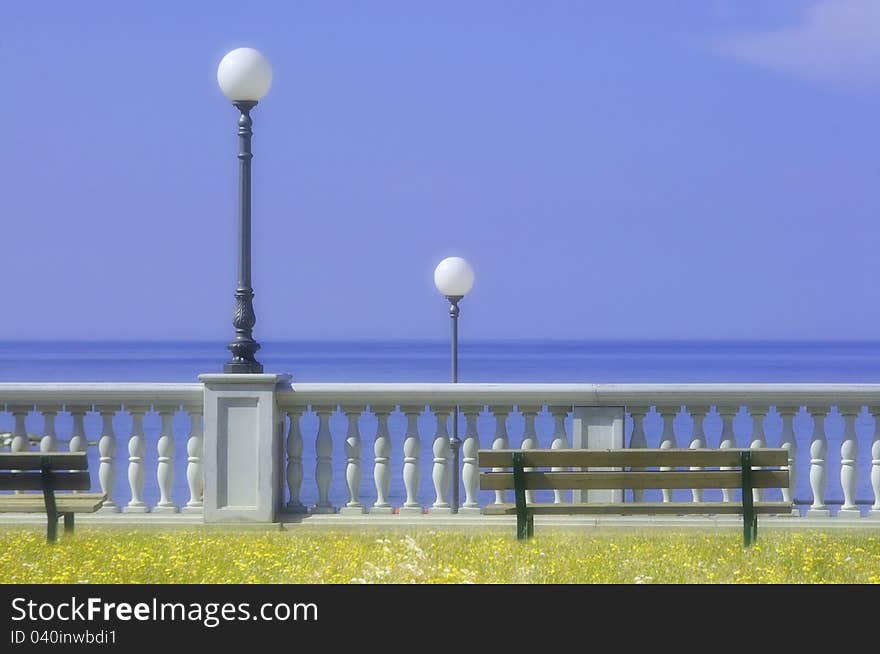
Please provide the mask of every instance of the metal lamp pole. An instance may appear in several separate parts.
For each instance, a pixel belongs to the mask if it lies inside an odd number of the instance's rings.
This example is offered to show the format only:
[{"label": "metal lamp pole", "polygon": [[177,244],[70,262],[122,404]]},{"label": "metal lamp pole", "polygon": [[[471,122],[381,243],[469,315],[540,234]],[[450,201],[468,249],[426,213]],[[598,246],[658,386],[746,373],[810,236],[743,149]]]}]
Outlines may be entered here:
[{"label": "metal lamp pole", "polygon": [[263,366],[253,357],[260,346],[253,338],[253,328],[256,322],[253,304],[254,294],[251,281],[251,160],[252,122],[250,112],[268,91],[272,81],[272,67],[259,51],[248,47],[242,47],[229,52],[221,59],[217,72],[218,84],[225,95],[240,112],[238,124],[239,148],[239,210],[237,287],[235,293],[235,308],[232,321],[236,337],[227,347],[233,356],[223,367],[224,373],[263,373]]},{"label": "metal lamp pole", "polygon": [[224,366],[224,373],[263,373],[263,366],[254,357],[256,351],[260,349],[260,345],[254,340],[252,333],[256,320],[253,304],[254,293],[251,283],[251,161],[253,156],[251,151],[252,129],[251,109],[257,105],[257,101],[235,101],[234,105],[240,112],[238,135],[239,135],[239,232],[238,281],[235,293],[235,307],[232,323],[235,329],[235,339],[227,346],[233,356]]},{"label": "metal lamp pole", "polygon": [[[458,436],[459,404],[455,403],[453,415],[452,426],[452,434],[449,440],[453,461],[452,490],[452,513],[457,513],[459,508],[460,490],[459,454],[461,445],[461,441]],[[458,379],[458,319],[460,312],[458,303],[464,296],[445,296],[450,303],[451,333],[451,369],[452,383],[457,383]]]},{"label": "metal lamp pole", "polygon": [[[451,335],[452,383],[458,383],[458,331],[459,303],[474,285],[474,273],[469,263],[460,257],[447,257],[438,264],[434,272],[435,286],[450,303]],[[459,513],[460,482],[459,455],[462,442],[458,436],[458,422],[460,406],[456,401],[453,412],[452,431],[449,441],[453,464],[451,513]]]}]

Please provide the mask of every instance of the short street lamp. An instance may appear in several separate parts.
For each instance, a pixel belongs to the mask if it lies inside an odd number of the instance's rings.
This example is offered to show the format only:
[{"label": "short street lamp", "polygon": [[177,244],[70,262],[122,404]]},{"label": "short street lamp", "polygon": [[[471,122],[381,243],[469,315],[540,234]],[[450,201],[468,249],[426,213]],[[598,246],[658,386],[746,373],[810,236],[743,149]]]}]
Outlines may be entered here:
[{"label": "short street lamp", "polygon": [[[437,288],[446,298],[450,302],[451,336],[452,382],[456,383],[458,379],[458,331],[459,303],[472,288],[474,283],[474,273],[467,261],[459,257],[449,257],[439,263],[434,272],[434,281]],[[459,507],[459,453],[461,442],[458,436],[458,425],[459,407],[456,403],[454,410],[450,443],[453,461],[452,490],[452,512],[457,514]]]},{"label": "short street lamp", "polygon": [[235,338],[228,346],[233,358],[224,364],[224,373],[263,373],[263,366],[253,357],[260,346],[253,338],[252,331],[256,321],[253,305],[253,291],[251,283],[251,153],[252,121],[249,112],[269,90],[272,80],[272,70],[270,64],[260,52],[252,48],[238,48],[226,54],[218,66],[217,77],[220,88],[226,96],[240,112],[238,133],[239,137],[239,227],[238,280],[235,295],[235,308],[232,321],[235,329]]}]

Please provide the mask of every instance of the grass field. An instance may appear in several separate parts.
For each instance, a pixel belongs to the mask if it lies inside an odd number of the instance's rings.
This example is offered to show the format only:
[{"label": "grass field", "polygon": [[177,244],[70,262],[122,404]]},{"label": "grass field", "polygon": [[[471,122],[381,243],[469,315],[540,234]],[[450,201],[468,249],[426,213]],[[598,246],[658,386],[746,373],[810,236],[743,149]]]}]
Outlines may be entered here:
[{"label": "grass field", "polygon": [[764,530],[756,547],[743,549],[737,532],[606,531],[590,533],[545,530],[529,542],[517,542],[510,533],[414,530],[410,532],[288,531],[228,533],[216,530],[131,530],[81,527],[73,537],[60,539],[56,546],[48,546],[39,527],[0,530],[0,577],[3,583],[624,583],[880,583],[880,533],[872,531],[798,532]]}]

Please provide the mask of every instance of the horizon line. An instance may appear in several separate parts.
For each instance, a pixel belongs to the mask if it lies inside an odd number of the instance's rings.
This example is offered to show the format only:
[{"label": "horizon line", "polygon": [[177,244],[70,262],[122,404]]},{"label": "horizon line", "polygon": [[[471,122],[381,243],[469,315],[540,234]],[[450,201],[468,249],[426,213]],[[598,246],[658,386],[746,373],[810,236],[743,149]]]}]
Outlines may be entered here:
[{"label": "horizon line", "polygon": [[[554,345],[575,344],[618,345],[727,344],[808,345],[880,345],[880,339],[796,339],[774,338],[634,338],[548,338],[530,337],[526,338],[485,338],[459,339],[459,346],[473,344],[500,344],[505,345],[526,344],[530,345],[541,344]],[[164,345],[168,344],[211,345],[225,344],[225,339],[106,339],[85,339],[65,338],[61,339],[0,339],[0,347],[11,345],[88,344],[103,344],[112,345],[137,344]],[[334,339],[302,338],[298,339],[263,339],[262,344],[276,345],[287,344],[325,345],[346,344],[426,344],[449,345],[449,339],[421,338],[340,338]]]}]

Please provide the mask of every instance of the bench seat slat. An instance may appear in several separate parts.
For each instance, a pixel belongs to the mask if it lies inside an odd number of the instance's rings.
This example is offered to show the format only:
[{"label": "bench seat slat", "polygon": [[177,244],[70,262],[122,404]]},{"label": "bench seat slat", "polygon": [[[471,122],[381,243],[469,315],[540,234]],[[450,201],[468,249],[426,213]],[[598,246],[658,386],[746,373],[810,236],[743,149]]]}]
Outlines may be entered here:
[{"label": "bench seat slat", "polygon": [[[742,514],[742,506],[737,503],[715,502],[702,503],[682,502],[650,503],[588,503],[528,504],[528,512],[537,515],[566,515],[570,514],[585,515],[637,515]],[[771,514],[790,514],[792,507],[791,503],[781,502],[758,502],[754,504],[756,513],[764,515]],[[505,504],[492,504],[483,508],[482,513],[486,515],[516,515],[516,505],[511,503]]]},{"label": "bench seat slat", "polygon": [[51,470],[87,470],[88,466],[87,454],[83,452],[61,453],[21,452],[17,453],[0,453],[0,470],[40,470],[42,460],[48,457]]},{"label": "bench seat slat", "polygon": [[[0,472],[0,490],[42,490],[43,485],[40,472],[26,471],[22,472]],[[66,471],[57,471],[52,473],[53,490],[88,490],[92,487],[88,470],[70,472]]]},{"label": "bench seat slat", "polygon": [[[536,471],[524,473],[525,488],[529,490],[602,489],[706,489],[741,488],[743,474],[739,471],[698,470],[674,471],[644,471],[558,472]],[[752,470],[752,484],[754,488],[774,488],[787,487],[789,479],[787,470]],[[480,489],[485,490],[509,490],[514,488],[513,473],[504,472],[481,472],[480,477]]]},{"label": "bench seat slat", "polygon": [[[59,513],[88,513],[96,511],[102,505],[106,495],[99,493],[85,493],[76,495],[64,494],[56,494],[56,505]],[[25,495],[8,495],[0,496],[0,512],[45,513],[45,505],[41,494],[27,494]]]},{"label": "bench seat slat", "polygon": [[[549,450],[524,450],[524,467],[625,467],[676,466],[687,467],[740,466],[740,453],[750,450],[753,467],[788,466],[788,452],[781,448],[757,448],[749,450],[734,448],[722,450],[702,448],[698,449],[626,449],[604,450],[571,449]],[[512,467],[513,450],[478,450],[478,467]]]}]

